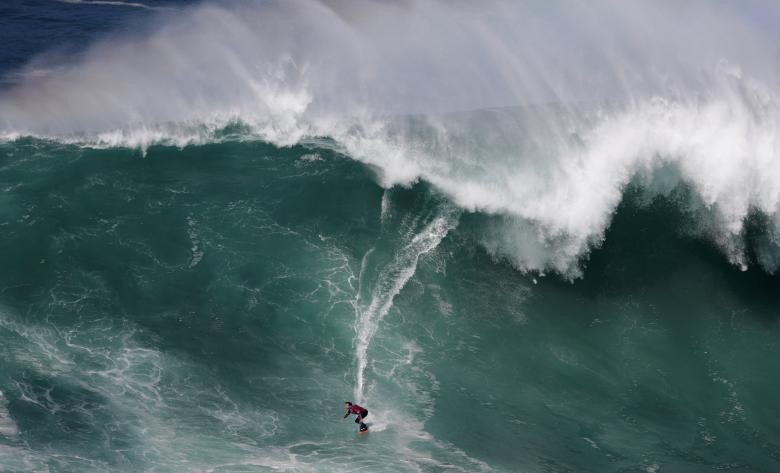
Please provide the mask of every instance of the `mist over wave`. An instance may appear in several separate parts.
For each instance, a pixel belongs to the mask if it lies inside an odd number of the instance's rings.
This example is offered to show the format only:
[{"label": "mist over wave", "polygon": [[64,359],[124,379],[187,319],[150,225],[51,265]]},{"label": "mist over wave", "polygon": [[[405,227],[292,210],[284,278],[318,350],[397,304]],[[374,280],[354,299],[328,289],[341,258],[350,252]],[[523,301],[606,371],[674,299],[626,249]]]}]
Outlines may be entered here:
[{"label": "mist over wave", "polygon": [[[186,145],[226,139],[260,139],[283,147],[325,136],[340,151],[375,168],[382,186],[407,185],[421,179],[431,183],[465,210],[492,215],[478,239],[496,257],[509,259],[518,269],[578,276],[590,249],[600,244],[626,186],[637,181],[651,197],[685,187],[691,191],[680,203],[697,219],[697,233],[712,239],[735,265],[748,266],[751,254],[769,272],[777,270],[780,223],[780,166],[777,161],[779,125],[777,39],[771,20],[780,18],[780,7],[764,2],[747,3],[739,11],[726,2],[616,2],[547,3],[490,1],[476,6],[463,2],[325,2],[298,0],[197,6],[175,18],[160,18],[139,34],[107,37],[79,56],[55,60],[47,74],[32,74],[0,95],[0,132],[6,140],[28,135],[89,146],[146,148],[155,144]],[[756,248],[747,248],[744,223],[755,212],[766,218],[766,236]]]}]

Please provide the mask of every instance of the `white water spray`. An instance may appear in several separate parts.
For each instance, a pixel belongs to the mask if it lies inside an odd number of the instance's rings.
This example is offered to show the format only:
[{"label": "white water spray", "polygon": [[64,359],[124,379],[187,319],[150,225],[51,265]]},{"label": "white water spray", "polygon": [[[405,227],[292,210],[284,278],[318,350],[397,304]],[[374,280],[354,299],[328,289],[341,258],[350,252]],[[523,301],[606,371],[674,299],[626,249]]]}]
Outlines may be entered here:
[{"label": "white water spray", "polygon": [[[354,396],[358,403],[363,401],[365,382],[364,378],[368,360],[368,349],[379,328],[380,322],[389,311],[395,298],[414,274],[420,257],[436,248],[451,229],[456,226],[458,217],[457,212],[449,212],[437,217],[400,248],[387,265],[379,269],[380,273],[373,289],[367,306],[362,306],[360,300],[356,301],[356,324],[355,353],[357,364],[356,382]],[[374,250],[370,250],[364,257],[362,271],[366,269],[366,260]]]}]

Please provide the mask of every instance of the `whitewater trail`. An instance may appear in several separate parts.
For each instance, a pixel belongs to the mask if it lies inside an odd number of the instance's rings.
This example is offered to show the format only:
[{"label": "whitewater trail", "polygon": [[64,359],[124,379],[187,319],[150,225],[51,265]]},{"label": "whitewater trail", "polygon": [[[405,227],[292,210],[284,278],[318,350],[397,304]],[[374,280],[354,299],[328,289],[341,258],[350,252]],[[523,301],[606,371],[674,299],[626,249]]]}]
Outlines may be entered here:
[{"label": "whitewater trail", "polygon": [[[417,233],[411,232],[402,239],[400,247],[386,265],[378,270],[378,276],[367,304],[361,301],[361,286],[355,302],[356,317],[355,326],[355,355],[357,367],[354,395],[357,402],[363,402],[365,383],[365,371],[368,364],[368,351],[372,340],[377,333],[381,321],[391,308],[395,298],[415,273],[419,259],[423,255],[435,249],[449,232],[457,225],[459,214],[456,210],[444,209]],[[374,247],[364,255],[361,265],[360,286],[364,285],[365,273],[368,267],[368,259],[376,252]],[[388,205],[384,197],[382,219],[385,220]],[[413,228],[418,218],[412,222]]]},{"label": "whitewater trail", "polygon": [[[397,211],[393,207],[392,190],[387,190],[383,196],[381,206],[381,235],[375,246],[366,252],[361,262],[361,268],[359,276],[358,295],[355,300],[355,355],[357,367],[354,397],[358,403],[366,402],[366,369],[369,363],[369,351],[372,341],[378,333],[382,319],[389,313],[395,298],[415,274],[420,258],[436,249],[451,230],[457,227],[461,211],[450,204],[435,204],[432,209],[428,208],[429,201],[415,211]],[[454,471],[492,471],[490,466],[453,445],[436,439],[424,430],[424,420],[406,412],[394,412],[392,408],[372,408],[371,430],[376,432],[387,430],[390,420],[403,433],[394,441],[394,447],[409,463]],[[468,468],[463,468],[448,460],[437,459],[428,452],[421,452],[412,446],[418,442],[424,442],[447,457],[454,457],[468,464]],[[388,262],[373,265],[372,260],[380,257],[384,249],[380,242],[388,237],[393,241]],[[412,344],[405,347],[410,351],[402,364],[412,363],[419,348]],[[364,288],[372,281],[372,273],[375,278],[368,297],[362,298]],[[390,220],[396,220],[401,224],[396,227],[390,224]],[[399,234],[393,235],[392,228],[400,229]],[[422,404],[431,404],[431,399],[425,399]],[[392,378],[394,367],[389,374]]]}]

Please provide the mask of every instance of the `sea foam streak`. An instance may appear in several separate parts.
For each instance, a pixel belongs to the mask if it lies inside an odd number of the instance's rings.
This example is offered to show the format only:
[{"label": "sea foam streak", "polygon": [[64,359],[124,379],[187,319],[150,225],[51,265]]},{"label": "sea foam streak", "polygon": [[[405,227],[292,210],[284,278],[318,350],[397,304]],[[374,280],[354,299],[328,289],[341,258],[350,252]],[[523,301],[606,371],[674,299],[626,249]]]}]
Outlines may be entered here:
[{"label": "sea foam streak", "polygon": [[[355,340],[357,367],[355,391],[355,399],[362,403],[365,382],[364,377],[368,361],[368,350],[371,342],[378,330],[380,322],[389,311],[395,298],[414,274],[420,257],[436,248],[449,231],[456,225],[458,216],[456,211],[446,210],[441,215],[437,216],[417,233],[412,235],[409,241],[404,241],[387,264],[380,268],[377,280],[366,304],[360,300],[356,301],[356,336]],[[364,257],[362,267],[366,268],[366,261],[374,251],[370,250]]]},{"label": "sea foam streak", "polygon": [[240,139],[260,139],[284,146],[314,137],[329,137],[346,153],[379,169],[384,187],[424,179],[446,193],[461,207],[498,216],[479,239],[496,256],[509,258],[519,269],[579,276],[581,259],[600,242],[626,185],[639,176],[652,196],[669,190],[669,179],[658,179],[659,170],[692,188],[703,232],[720,246],[734,264],[748,265],[743,233],[746,217],[756,211],[768,217],[768,236],[755,252],[766,270],[775,271],[779,260],[776,239],[780,222],[780,167],[778,160],[777,34],[744,12],[766,19],[780,18],[779,6],[763,4],[737,11],[725,2],[631,3],[609,1],[539,7],[532,3],[490,1],[476,7],[442,2],[324,2],[297,0],[217,7],[203,6],[156,25],[145,38],[122,37],[96,44],[77,61],[53,68],[46,76],[30,76],[0,96],[0,134],[8,139],[31,135],[84,145],[147,147],[158,142],[182,146],[224,138],[223,128],[240,123]]}]

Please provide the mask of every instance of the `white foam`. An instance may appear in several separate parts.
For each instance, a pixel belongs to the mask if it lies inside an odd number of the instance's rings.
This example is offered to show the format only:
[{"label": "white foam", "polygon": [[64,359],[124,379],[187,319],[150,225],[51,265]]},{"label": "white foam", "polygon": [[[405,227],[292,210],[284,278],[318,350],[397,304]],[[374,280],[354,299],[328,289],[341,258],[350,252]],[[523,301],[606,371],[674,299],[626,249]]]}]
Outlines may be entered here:
[{"label": "white foam", "polygon": [[18,434],[18,427],[8,411],[7,405],[7,401],[4,394],[0,391],[0,435],[7,436],[14,436]]},{"label": "white foam", "polygon": [[189,264],[189,268],[192,268],[198,265],[204,256],[204,252],[201,245],[197,231],[196,230],[197,222],[191,215],[187,217],[188,230],[188,234],[191,244],[191,259]]},{"label": "white foam", "polygon": [[651,464],[646,466],[645,471],[648,473],[657,473],[661,470],[660,469],[659,465],[657,463],[653,463]]},{"label": "white foam", "polygon": [[[445,141],[432,143],[387,134],[382,138],[344,139],[352,155],[383,169],[384,184],[406,183],[420,177],[436,185],[466,209],[502,215],[501,221],[487,228],[482,239],[487,249],[511,258],[521,270],[553,270],[576,277],[579,271],[578,260],[593,246],[599,244],[628,183],[639,176],[651,195],[664,193],[670,184],[655,177],[663,169],[674,169],[676,181],[690,184],[699,202],[702,231],[720,245],[732,262],[741,266],[747,265],[742,239],[744,224],[751,211],[757,210],[770,217],[775,226],[780,219],[780,187],[776,184],[780,178],[780,107],[776,96],[764,87],[732,77],[724,77],[724,93],[687,100],[649,99],[624,107],[568,115],[553,111],[544,127],[515,128],[516,137],[493,140],[484,126],[488,119],[490,129],[506,128],[513,121],[525,120],[524,110],[486,116],[437,117],[434,124],[419,121],[417,133],[430,137],[438,126],[449,130]],[[452,147],[452,143],[481,140],[477,163],[471,149]],[[538,144],[514,143],[518,138],[532,133]],[[569,137],[554,136],[567,124],[571,128]],[[767,255],[764,264],[777,260]]]}]

